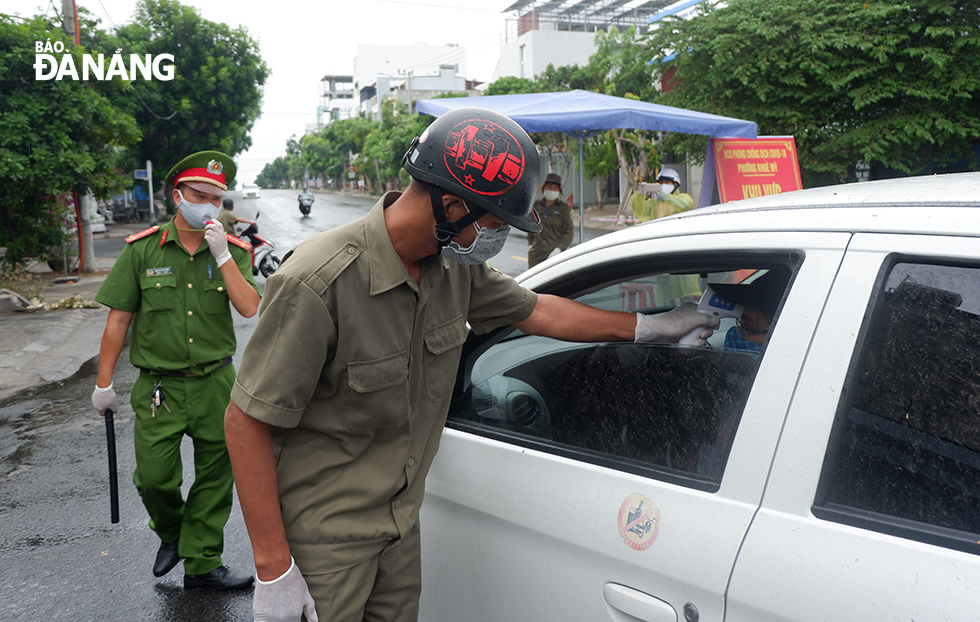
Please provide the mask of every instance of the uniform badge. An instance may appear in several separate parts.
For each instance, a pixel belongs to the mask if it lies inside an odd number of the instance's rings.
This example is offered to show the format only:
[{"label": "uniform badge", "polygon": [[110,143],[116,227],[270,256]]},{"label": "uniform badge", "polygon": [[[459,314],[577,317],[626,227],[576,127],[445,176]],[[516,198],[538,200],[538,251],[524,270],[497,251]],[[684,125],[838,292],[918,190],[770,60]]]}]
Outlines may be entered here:
[{"label": "uniform badge", "polygon": [[149,277],[165,275],[169,275],[172,274],[172,267],[160,267],[158,268],[151,268],[146,270],[146,276]]},{"label": "uniform badge", "polygon": [[207,165],[207,170],[211,173],[216,175],[222,173],[223,169],[223,164],[218,160],[210,160]]}]

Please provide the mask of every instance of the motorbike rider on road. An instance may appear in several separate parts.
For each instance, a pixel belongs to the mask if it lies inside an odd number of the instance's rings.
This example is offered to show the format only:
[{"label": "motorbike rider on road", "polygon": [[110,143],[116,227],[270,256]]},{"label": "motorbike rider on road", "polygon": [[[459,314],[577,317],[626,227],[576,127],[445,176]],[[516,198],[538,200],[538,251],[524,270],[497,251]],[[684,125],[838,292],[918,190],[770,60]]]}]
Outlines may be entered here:
[{"label": "motorbike rider on road", "polygon": [[302,192],[298,196],[300,211],[305,215],[309,214],[311,206],[315,199],[313,193],[306,187],[304,187]]}]

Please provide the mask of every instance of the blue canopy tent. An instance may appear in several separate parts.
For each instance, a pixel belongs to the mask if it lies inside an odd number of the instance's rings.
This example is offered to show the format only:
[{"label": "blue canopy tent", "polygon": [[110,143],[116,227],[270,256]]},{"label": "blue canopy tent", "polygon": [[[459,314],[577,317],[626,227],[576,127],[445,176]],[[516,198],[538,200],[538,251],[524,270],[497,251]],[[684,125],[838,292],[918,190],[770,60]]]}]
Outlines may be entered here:
[{"label": "blue canopy tent", "polygon": [[[756,138],[758,130],[756,123],[748,121],[611,96],[580,90],[566,92],[488,96],[477,98],[458,98],[418,100],[415,107],[418,112],[438,116],[457,108],[473,106],[487,109],[504,114],[519,124],[529,133],[559,131],[578,139],[579,161],[579,241],[584,240],[583,210],[584,176],[582,172],[583,150],[583,139],[610,129],[636,129],[662,131],[722,137]],[[714,177],[711,176],[708,191],[713,190]]]}]

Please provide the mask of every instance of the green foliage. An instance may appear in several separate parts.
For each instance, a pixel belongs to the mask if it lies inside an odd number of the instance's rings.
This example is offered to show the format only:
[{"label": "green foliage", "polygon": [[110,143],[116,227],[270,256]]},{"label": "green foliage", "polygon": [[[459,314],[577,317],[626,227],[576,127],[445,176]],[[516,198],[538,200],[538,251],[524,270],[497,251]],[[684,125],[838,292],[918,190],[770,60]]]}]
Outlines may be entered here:
[{"label": "green foliage", "polygon": [[[727,6],[688,21],[668,21],[648,41],[660,60],[676,49],[677,57],[665,67],[677,66],[679,85],[664,96],[660,103],[757,121],[761,135],[795,135],[805,184],[827,176],[844,181],[858,160],[912,173],[967,159],[976,168],[976,150],[980,141],[980,13],[975,3],[952,0],[729,0]],[[703,155],[704,141],[676,135],[670,138],[673,149]]]},{"label": "green foliage", "polygon": [[275,189],[280,188],[284,180],[288,180],[288,167],[284,155],[276,158],[273,162],[265,165],[260,173],[256,178],[256,184],[265,189]]},{"label": "green foliage", "polygon": [[520,78],[511,76],[507,76],[499,79],[488,86],[484,95],[489,96],[515,94],[524,94],[536,92],[534,81],[524,78]]},{"label": "green foliage", "polygon": [[62,41],[73,56],[76,67],[81,67],[81,51],[65,38],[59,27],[39,17],[21,22],[0,16],[0,246],[6,247],[5,263],[16,264],[31,256],[44,256],[51,248],[59,247],[64,236],[68,195],[74,187],[81,195],[90,189],[97,196],[107,196],[123,185],[124,179],[113,170],[117,149],[134,142],[140,135],[132,117],[114,108],[105,94],[113,84],[70,80],[35,80],[35,41]]},{"label": "green foliage", "polygon": [[126,163],[132,168],[139,168],[148,159],[164,172],[187,154],[202,150],[218,150],[233,156],[246,150],[252,143],[249,133],[260,112],[262,90],[270,71],[260,56],[257,42],[251,38],[244,27],[235,28],[203,19],[197,10],[173,0],[139,0],[132,23],[119,27],[118,34],[124,54],[174,55],[175,76],[173,80],[138,81],[130,84],[128,105],[143,132],[142,140],[127,151]]}]

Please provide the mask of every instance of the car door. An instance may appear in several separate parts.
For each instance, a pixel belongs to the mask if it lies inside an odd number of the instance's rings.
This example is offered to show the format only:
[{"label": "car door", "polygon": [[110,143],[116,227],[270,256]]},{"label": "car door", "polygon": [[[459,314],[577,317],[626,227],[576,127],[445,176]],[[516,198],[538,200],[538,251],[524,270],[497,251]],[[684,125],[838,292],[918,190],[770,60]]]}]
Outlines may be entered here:
[{"label": "car door", "polygon": [[837,270],[849,235],[781,232],[679,236],[629,243],[575,256],[525,284],[538,291],[559,293],[593,305],[640,311],[663,310],[698,295],[706,274],[743,277],[757,270],[787,269],[793,278],[760,358],[725,350],[716,336],[710,349],[634,344],[570,344],[504,332],[468,349],[461,364],[465,390],[454,402],[439,453],[430,473],[422,511],[423,571],[422,620],[457,620],[632,620],[723,619],[726,587],[738,548],[759,502],[790,397],[823,301]]},{"label": "car door", "polygon": [[980,474],[980,248],[975,237],[895,235],[855,234],[814,336],[778,448],[761,509],[747,535],[732,576],[727,619],[734,621],[805,620],[973,620],[980,609]]}]

